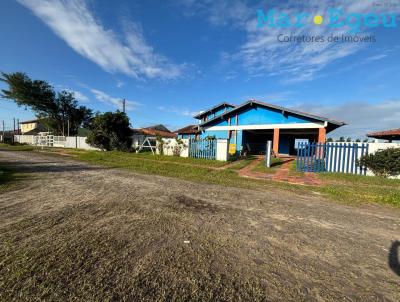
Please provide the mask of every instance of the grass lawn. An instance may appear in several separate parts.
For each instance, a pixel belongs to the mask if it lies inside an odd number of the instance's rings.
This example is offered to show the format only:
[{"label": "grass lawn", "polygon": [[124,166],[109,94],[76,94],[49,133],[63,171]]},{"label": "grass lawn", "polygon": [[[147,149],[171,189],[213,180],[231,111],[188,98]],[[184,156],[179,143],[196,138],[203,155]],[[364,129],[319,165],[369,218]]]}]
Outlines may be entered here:
[{"label": "grass lawn", "polygon": [[271,158],[271,167],[269,167],[269,168],[265,166],[265,161],[260,161],[260,162],[253,170],[254,172],[258,172],[270,174],[274,174],[279,168],[283,162],[284,161],[280,158]]},{"label": "grass lawn", "polygon": [[[300,193],[318,192],[332,199],[349,204],[372,203],[388,204],[400,207],[400,180],[384,179],[385,178],[329,173],[317,175],[323,182],[322,187],[303,186],[265,180],[255,180],[241,177],[235,172],[252,162],[253,158],[246,159],[230,165],[228,169],[216,169],[228,163],[210,160],[156,155],[149,153],[141,153],[107,152],[50,148],[44,151],[54,155],[58,152],[74,156],[75,159],[98,165],[102,165],[112,168],[120,168],[142,173],[159,175],[206,183],[255,189],[260,190],[279,188]],[[272,168],[265,168],[263,160],[255,167],[254,171],[266,173],[275,173],[280,165],[282,159],[273,159]],[[0,144],[0,148],[19,151],[43,151],[34,147],[25,145],[12,145]],[[301,177],[302,173],[296,171],[296,164],[294,160],[290,166],[289,174]]]},{"label": "grass lawn", "polygon": [[32,151],[37,150],[40,148],[35,146],[25,144],[13,143],[15,144],[0,143],[0,149],[4,149],[16,151]]},{"label": "grass lawn", "polygon": [[356,203],[365,202],[371,202],[394,205],[400,207],[400,180],[396,179],[388,179],[380,177],[374,177],[336,173],[322,173],[317,175],[326,185],[320,188],[321,192],[325,193],[337,200]]}]

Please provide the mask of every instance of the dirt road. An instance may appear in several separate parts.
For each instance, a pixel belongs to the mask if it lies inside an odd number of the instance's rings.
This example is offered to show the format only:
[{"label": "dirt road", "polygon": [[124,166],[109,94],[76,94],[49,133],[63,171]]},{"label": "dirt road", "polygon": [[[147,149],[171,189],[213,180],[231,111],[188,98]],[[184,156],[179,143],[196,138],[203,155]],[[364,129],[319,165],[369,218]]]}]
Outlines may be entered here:
[{"label": "dirt road", "polygon": [[26,152],[0,151],[0,161],[31,176],[14,189],[0,194],[0,300],[50,300],[54,301],[79,300],[85,301],[196,300],[254,301],[258,300],[333,301],[400,301],[400,268],[398,256],[400,233],[400,210],[381,206],[352,207],[325,200],[318,195],[310,196],[296,195],[280,190],[264,192],[194,183],[165,177],[137,174],[126,171],[96,167],[73,161],[67,158],[53,157]]}]

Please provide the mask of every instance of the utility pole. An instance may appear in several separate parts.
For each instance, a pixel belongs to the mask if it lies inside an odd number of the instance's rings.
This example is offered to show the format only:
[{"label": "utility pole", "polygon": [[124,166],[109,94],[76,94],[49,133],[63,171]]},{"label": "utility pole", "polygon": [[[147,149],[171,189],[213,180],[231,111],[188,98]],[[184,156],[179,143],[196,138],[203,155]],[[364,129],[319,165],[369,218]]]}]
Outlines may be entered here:
[{"label": "utility pole", "polygon": [[3,119],[2,123],[2,127],[3,129],[2,133],[3,131],[2,141],[4,141],[5,129],[5,123]]},{"label": "utility pole", "polygon": [[15,135],[15,128],[16,130],[15,126],[15,123],[16,121],[14,117],[13,120],[13,135]]},{"label": "utility pole", "polygon": [[20,133],[20,126],[19,119],[17,119],[17,128],[18,136]]},{"label": "utility pole", "polygon": [[70,122],[69,117],[67,123],[68,123],[67,136],[70,136]]},{"label": "utility pole", "polygon": [[123,109],[123,113],[125,113],[126,109],[126,102],[125,97],[122,101],[123,108],[121,109]]}]

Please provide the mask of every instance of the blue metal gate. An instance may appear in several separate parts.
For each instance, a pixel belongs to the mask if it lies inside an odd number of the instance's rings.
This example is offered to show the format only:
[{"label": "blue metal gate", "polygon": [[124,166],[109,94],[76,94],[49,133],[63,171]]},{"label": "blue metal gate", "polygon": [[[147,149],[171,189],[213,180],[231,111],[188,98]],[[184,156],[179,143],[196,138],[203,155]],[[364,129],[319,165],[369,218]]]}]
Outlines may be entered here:
[{"label": "blue metal gate", "polygon": [[368,144],[344,143],[328,143],[324,144],[310,143],[299,143],[297,150],[296,170],[304,172],[333,172],[365,175],[367,170],[365,167],[357,165],[357,161],[362,157],[368,154]]},{"label": "blue metal gate", "polygon": [[192,139],[194,140],[190,140],[189,149],[189,156],[195,158],[212,159],[216,159],[216,152],[217,140],[215,139],[204,139],[198,140]]}]

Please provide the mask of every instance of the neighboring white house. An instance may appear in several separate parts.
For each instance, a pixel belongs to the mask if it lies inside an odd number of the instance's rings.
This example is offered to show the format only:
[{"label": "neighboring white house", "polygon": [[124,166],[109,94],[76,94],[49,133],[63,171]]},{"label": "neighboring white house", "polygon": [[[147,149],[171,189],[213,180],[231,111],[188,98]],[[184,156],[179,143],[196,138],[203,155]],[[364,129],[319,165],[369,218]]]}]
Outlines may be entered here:
[{"label": "neighboring white house", "polygon": [[34,135],[40,133],[38,132],[42,132],[46,131],[45,127],[40,122],[40,120],[36,120],[38,119],[34,120],[31,120],[20,122],[20,130],[21,134],[26,135]]}]

